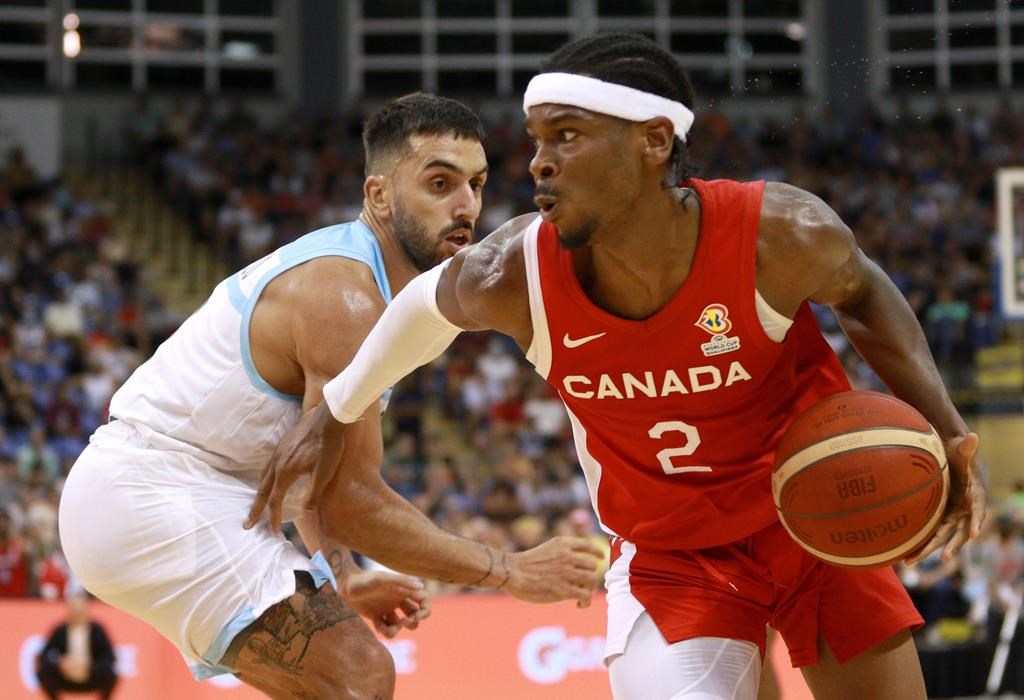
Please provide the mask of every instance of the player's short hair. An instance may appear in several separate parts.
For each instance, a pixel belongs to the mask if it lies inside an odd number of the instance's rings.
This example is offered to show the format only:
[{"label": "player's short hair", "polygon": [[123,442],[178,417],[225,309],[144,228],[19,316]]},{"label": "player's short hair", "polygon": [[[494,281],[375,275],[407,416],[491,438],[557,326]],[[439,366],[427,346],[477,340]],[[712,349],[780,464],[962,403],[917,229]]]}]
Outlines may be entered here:
[{"label": "player's short hair", "polygon": [[[654,41],[640,33],[614,32],[595,35],[567,43],[541,63],[540,73],[559,72],[583,75],[647,92],[678,102],[693,111],[696,98],[695,92],[687,72],[673,56]],[[687,144],[677,136],[672,151],[670,174],[673,184],[683,183],[693,172],[687,154]]]},{"label": "player's short hair", "polygon": [[367,176],[375,173],[384,159],[397,156],[408,146],[408,139],[414,135],[435,136],[450,134],[457,138],[467,138],[483,142],[484,130],[478,115],[460,102],[428,93],[416,92],[392,100],[374,114],[365,122],[362,134],[366,163],[365,172]]}]

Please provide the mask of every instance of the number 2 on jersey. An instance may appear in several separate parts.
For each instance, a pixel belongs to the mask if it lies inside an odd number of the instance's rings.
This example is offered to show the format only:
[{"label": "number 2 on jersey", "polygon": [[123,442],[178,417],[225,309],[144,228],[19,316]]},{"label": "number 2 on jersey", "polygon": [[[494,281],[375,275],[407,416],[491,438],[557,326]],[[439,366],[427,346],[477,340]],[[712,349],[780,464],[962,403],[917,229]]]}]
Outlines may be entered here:
[{"label": "number 2 on jersey", "polygon": [[691,472],[709,472],[713,469],[709,466],[677,466],[672,463],[673,458],[692,455],[700,444],[701,440],[696,427],[681,421],[663,421],[654,425],[649,431],[649,436],[656,440],[661,440],[666,433],[682,433],[686,442],[680,447],[668,447],[659,451],[656,456],[665,473],[670,475]]}]

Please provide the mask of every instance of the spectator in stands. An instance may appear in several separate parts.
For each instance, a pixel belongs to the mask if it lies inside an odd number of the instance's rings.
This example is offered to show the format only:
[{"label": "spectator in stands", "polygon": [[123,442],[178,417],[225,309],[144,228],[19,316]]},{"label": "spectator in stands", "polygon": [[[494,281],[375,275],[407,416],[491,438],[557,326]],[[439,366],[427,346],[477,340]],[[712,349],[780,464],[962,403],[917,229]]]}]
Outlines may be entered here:
[{"label": "spectator in stands", "polygon": [[964,301],[956,298],[953,287],[949,284],[943,284],[938,288],[935,301],[928,306],[925,315],[925,330],[939,368],[949,370],[955,359],[962,359],[966,334],[966,326],[970,316],[970,306]]},{"label": "spectator in stands", "polygon": [[996,517],[993,535],[980,544],[982,565],[988,582],[990,601],[1000,609],[1004,610],[1019,603],[1024,581],[1024,538],[1021,525],[1014,522],[1006,513]]},{"label": "spectator in stands", "polygon": [[134,110],[128,117],[126,127],[126,139],[137,163],[141,165],[150,161],[155,155],[160,137],[161,117],[152,107],[146,97],[140,95],[136,99]]},{"label": "spectator in stands", "polygon": [[931,625],[944,618],[967,617],[969,604],[962,594],[963,578],[959,556],[944,561],[937,551],[913,567],[901,567],[901,579],[910,594],[915,606],[925,620],[926,625]]},{"label": "spectator in stands", "polygon": [[539,442],[545,450],[555,446],[560,438],[564,439],[568,423],[568,417],[562,403],[553,390],[536,375],[531,375],[528,380],[529,384],[526,394],[527,398],[523,406],[524,415],[529,422],[529,433],[539,437]]},{"label": "spectator in stands", "polygon": [[29,595],[30,589],[30,571],[28,559],[22,539],[16,535],[10,515],[5,510],[0,510],[0,598],[7,597],[25,597]]},{"label": "spectator in stands", "polygon": [[16,456],[18,467],[18,475],[23,482],[44,483],[55,480],[61,473],[59,456],[47,442],[47,437],[43,426],[35,425],[29,433],[29,441],[19,449]]},{"label": "spectator in stands", "polygon": [[52,631],[46,644],[38,657],[37,676],[40,684],[49,699],[56,700],[61,691],[76,693],[98,691],[104,700],[110,698],[117,683],[114,649],[109,637],[102,625],[91,619],[88,604],[88,595],[85,591],[79,590],[66,597],[68,612],[67,620]]},{"label": "spectator in stands", "polygon": [[1013,486],[1013,490],[1007,501],[1007,510],[1010,518],[1015,522],[1024,526],[1024,480],[1016,480]]},{"label": "spectator in stands", "polygon": [[15,502],[21,493],[21,484],[19,483],[16,462],[4,453],[5,432],[0,425],[0,513],[6,512],[11,503]]},{"label": "spectator in stands", "polygon": [[54,601],[63,599],[67,595],[71,581],[71,572],[65,558],[59,548],[54,547],[36,563],[35,574],[38,585],[38,594],[42,599]]},{"label": "spectator in stands", "polygon": [[37,173],[29,161],[23,147],[17,145],[10,148],[8,152],[7,163],[4,179],[12,200],[18,203],[22,203],[32,198],[38,193],[40,185]]}]

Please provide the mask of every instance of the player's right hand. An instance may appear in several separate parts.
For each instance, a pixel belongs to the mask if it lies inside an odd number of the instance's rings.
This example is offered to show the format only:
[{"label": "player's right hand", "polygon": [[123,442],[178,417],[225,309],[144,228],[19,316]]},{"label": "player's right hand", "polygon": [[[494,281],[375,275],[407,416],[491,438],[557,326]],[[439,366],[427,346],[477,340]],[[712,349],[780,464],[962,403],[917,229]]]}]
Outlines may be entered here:
[{"label": "player's right hand", "polygon": [[944,440],[950,475],[950,490],[943,518],[929,541],[906,558],[906,565],[914,565],[929,556],[935,549],[943,548],[941,557],[944,562],[950,560],[968,540],[973,540],[979,536],[986,513],[987,496],[977,457],[979,442],[978,434],[972,432]]},{"label": "player's right hand", "polygon": [[377,632],[389,639],[393,638],[403,629],[415,630],[421,621],[429,617],[431,610],[430,598],[422,583],[417,579],[399,574],[383,571],[361,572],[349,575],[342,587],[341,595],[354,610],[372,623]]},{"label": "player's right hand", "polygon": [[304,505],[305,510],[315,509],[323,492],[330,483],[341,461],[345,425],[335,420],[325,402],[322,402],[302,416],[298,423],[283,436],[263,472],[259,489],[249,514],[244,524],[244,529],[250,529],[257,523],[265,507],[269,507],[272,529],[277,533],[281,528],[283,502],[291,485],[303,475],[311,473],[313,477]]},{"label": "player's right hand", "polygon": [[509,580],[501,589],[522,600],[535,603],[548,603],[568,599],[576,599],[578,607],[587,607],[598,582],[598,566],[604,556],[603,552],[591,542],[582,538],[558,536],[528,551],[508,554]]}]

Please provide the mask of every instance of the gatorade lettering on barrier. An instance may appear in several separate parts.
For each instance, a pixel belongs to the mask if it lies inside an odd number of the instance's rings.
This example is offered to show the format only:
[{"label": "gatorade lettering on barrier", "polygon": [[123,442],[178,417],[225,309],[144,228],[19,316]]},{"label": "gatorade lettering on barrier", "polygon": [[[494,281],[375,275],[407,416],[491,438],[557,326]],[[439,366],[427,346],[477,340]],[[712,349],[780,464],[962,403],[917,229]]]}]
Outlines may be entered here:
[{"label": "gatorade lettering on barrier", "polygon": [[561,682],[570,672],[593,671],[606,671],[603,663],[604,649],[604,638],[599,636],[586,637],[578,636],[568,637],[565,628],[552,626],[535,628],[525,635],[519,644],[518,655],[520,669],[526,678],[535,683],[546,685]]}]

